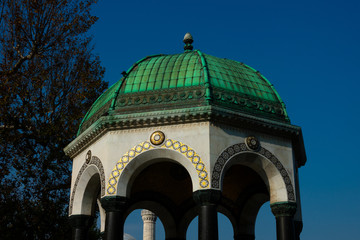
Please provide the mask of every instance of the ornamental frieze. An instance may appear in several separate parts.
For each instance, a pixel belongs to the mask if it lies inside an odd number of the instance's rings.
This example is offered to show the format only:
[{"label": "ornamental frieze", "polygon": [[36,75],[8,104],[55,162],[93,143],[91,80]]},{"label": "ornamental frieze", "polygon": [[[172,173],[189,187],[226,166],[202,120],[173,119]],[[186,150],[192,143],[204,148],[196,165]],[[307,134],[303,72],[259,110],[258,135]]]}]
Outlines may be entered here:
[{"label": "ornamental frieze", "polygon": [[205,93],[205,89],[201,87],[190,87],[186,88],[182,88],[181,90],[177,89],[171,89],[156,91],[158,90],[137,93],[125,94],[120,95],[116,102],[116,108],[123,107],[131,106],[135,105],[154,104],[166,103],[180,101],[185,101],[199,99],[203,97]]},{"label": "ornamental frieze", "polygon": [[264,100],[264,99],[259,100],[258,98],[252,97],[244,94],[240,94],[222,89],[218,88],[214,88],[213,93],[214,101],[216,101],[228,104],[233,104],[233,107],[238,108],[247,108],[278,116],[284,118],[285,114],[283,110],[283,106],[278,103]]}]

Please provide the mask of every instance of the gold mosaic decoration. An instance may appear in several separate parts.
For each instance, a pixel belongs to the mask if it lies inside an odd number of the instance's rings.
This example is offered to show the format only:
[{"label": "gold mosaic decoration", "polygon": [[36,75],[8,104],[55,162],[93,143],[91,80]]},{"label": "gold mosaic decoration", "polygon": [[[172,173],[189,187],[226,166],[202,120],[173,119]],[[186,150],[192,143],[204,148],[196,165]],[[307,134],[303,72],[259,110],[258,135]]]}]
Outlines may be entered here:
[{"label": "gold mosaic decoration", "polygon": [[167,139],[165,142],[161,147],[164,148],[172,149],[179,152],[188,158],[191,162],[195,168],[198,174],[200,188],[207,188],[209,185],[208,174],[205,165],[202,161],[199,155],[192,149],[188,146],[178,141]]},{"label": "gold mosaic decoration", "polygon": [[[189,159],[195,168],[198,174],[200,188],[204,189],[209,187],[208,173],[205,166],[200,157],[194,150],[185,144],[178,141],[170,140],[172,139],[167,139],[164,144],[158,147],[172,149],[182,154]],[[152,145],[149,141],[145,141],[132,148],[126,153],[122,156],[120,160],[116,164],[116,165],[111,173],[110,178],[108,182],[107,193],[110,195],[115,195],[116,191],[118,180],[122,172],[126,166],[130,161],[141,153],[153,149],[158,146]]]}]

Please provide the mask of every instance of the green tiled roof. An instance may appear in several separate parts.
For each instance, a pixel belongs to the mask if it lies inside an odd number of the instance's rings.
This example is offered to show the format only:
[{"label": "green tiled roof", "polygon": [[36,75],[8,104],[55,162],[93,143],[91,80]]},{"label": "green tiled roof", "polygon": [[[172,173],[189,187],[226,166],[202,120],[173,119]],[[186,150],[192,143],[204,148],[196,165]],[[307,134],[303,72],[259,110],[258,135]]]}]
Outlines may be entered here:
[{"label": "green tiled roof", "polygon": [[240,62],[211,56],[196,50],[172,55],[156,55],[147,57],[135,63],[126,73],[124,77],[103,93],[93,105],[84,118],[80,126],[78,134],[82,132],[103,115],[115,115],[124,113],[150,111],[165,109],[189,108],[195,106],[212,105],[256,116],[285,122],[289,122],[285,107],[280,97],[269,81],[256,70]]},{"label": "green tiled roof", "polygon": [[188,52],[190,53],[171,55],[163,55],[146,58],[132,68],[131,69],[126,79],[126,83],[120,92],[123,93],[129,93],[164,89],[197,86],[203,84],[202,73],[202,66],[197,53],[195,52]]}]

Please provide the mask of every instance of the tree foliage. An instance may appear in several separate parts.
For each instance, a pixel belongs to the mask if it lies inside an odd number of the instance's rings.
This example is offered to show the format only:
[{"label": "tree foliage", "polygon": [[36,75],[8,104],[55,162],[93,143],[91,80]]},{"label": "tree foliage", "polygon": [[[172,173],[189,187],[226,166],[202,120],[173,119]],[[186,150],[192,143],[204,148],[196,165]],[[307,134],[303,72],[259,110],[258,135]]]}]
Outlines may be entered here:
[{"label": "tree foliage", "polygon": [[67,211],[71,173],[71,160],[64,155],[63,149],[74,137],[82,117],[107,85],[102,79],[104,71],[97,56],[93,54],[91,39],[87,32],[97,19],[90,12],[94,0],[0,0],[0,143],[0,173],[1,177],[0,194],[0,239],[68,239],[71,235],[67,220]]}]

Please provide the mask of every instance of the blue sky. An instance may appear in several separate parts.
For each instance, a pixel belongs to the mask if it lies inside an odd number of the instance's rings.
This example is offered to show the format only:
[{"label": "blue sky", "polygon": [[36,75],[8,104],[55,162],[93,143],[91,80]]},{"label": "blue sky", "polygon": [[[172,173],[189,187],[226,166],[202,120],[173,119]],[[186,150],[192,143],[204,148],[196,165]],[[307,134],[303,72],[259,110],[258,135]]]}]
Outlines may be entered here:
[{"label": "blue sky", "polygon": [[[275,87],[286,104],[288,113],[293,124],[302,126],[308,162],[300,171],[300,184],[304,226],[301,240],[322,239],[357,239],[360,234],[358,215],[360,215],[360,183],[358,176],[360,164],[358,136],[360,132],[359,122],[360,110],[359,92],[360,44],[360,1],[351,0],[339,1],[264,1],[232,1],[228,0],[216,1],[119,1],[101,0],[93,9],[94,14],[100,18],[91,31],[94,37],[95,51],[100,57],[103,65],[106,69],[105,80],[112,84],[121,78],[121,72],[127,69],[138,60],[146,56],[159,53],[168,54],[181,53],[183,49],[182,38],[187,31],[194,36],[194,47],[208,54],[243,62],[260,71]],[[265,204],[260,211],[256,226],[256,240],[276,240],[274,218],[271,214],[269,204]],[[134,212],[126,222],[126,230],[139,240],[141,235],[140,218],[138,212]],[[231,239],[232,233],[228,223],[220,218],[221,240]],[[190,227],[188,238],[195,239],[196,226],[194,222]],[[158,239],[162,239],[161,224],[159,224]]]}]

